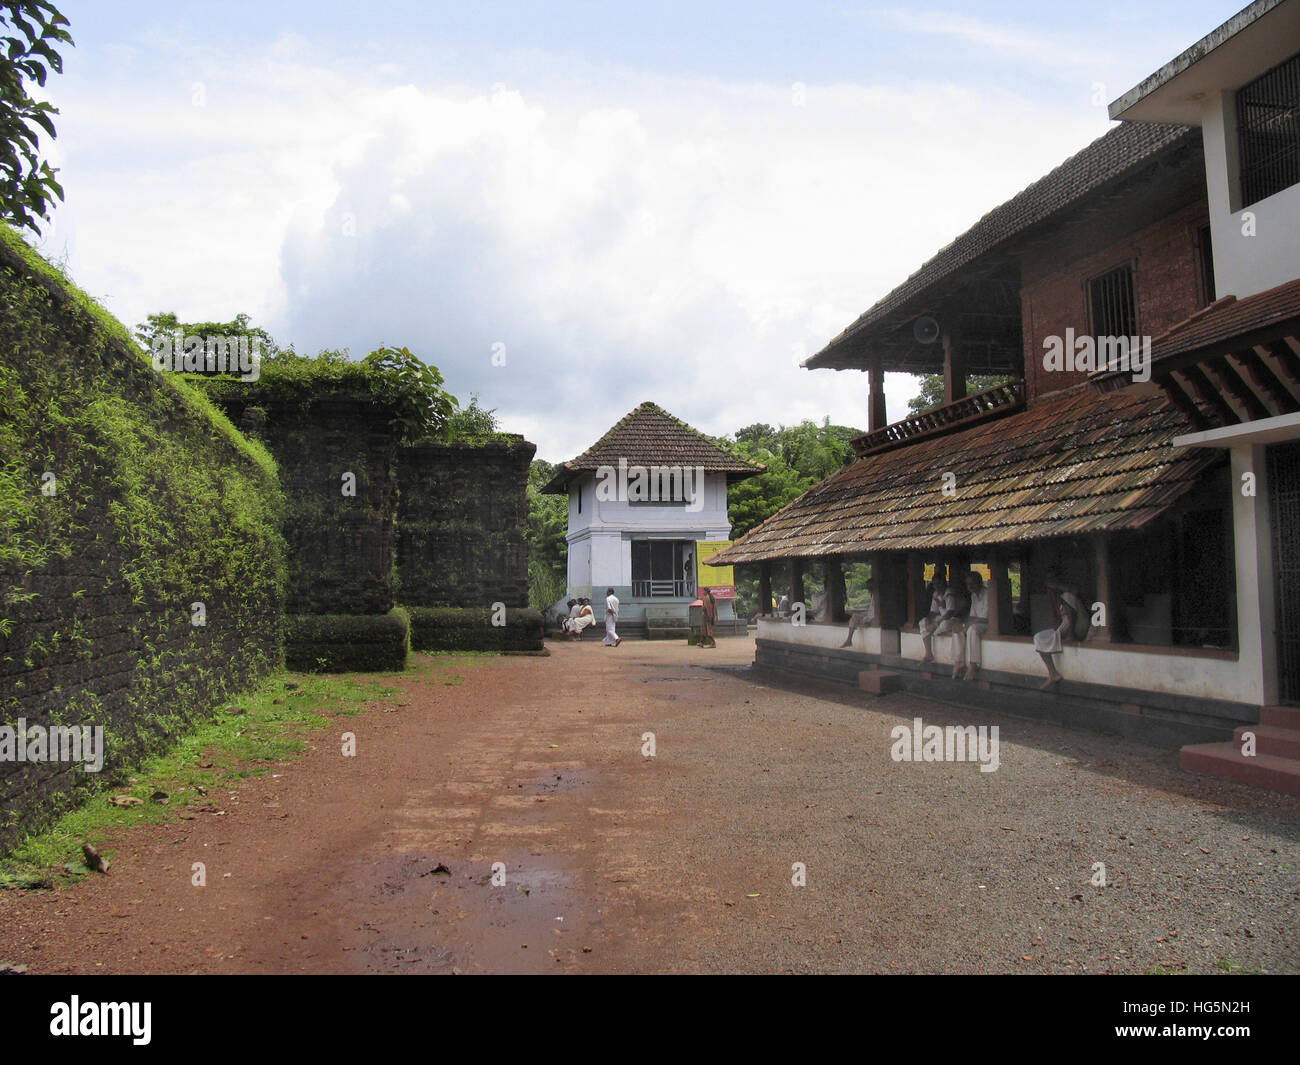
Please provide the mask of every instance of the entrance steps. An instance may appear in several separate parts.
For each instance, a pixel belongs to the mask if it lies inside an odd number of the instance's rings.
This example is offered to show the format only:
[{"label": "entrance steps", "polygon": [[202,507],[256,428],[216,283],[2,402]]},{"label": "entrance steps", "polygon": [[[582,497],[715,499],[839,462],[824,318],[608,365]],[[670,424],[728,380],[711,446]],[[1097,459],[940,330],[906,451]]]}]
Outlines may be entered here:
[{"label": "entrance steps", "polygon": [[[1300,795],[1300,707],[1271,706],[1262,708],[1259,726],[1240,726],[1234,729],[1234,741],[1186,746],[1180,750],[1180,763],[1185,770],[1294,795]],[[1253,733],[1255,738],[1255,755],[1242,754],[1246,733]]]}]

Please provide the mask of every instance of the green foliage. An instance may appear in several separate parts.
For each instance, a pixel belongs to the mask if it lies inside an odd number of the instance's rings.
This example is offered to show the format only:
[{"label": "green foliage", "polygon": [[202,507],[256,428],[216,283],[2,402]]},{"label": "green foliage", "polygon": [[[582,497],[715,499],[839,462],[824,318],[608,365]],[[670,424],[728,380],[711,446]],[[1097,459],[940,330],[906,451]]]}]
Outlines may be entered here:
[{"label": "green foliage", "polygon": [[368,355],[364,361],[373,395],[395,407],[394,423],[400,443],[411,443],[424,437],[445,438],[449,421],[459,402],[442,388],[444,380],[438,369],[423,362],[404,347],[398,349],[382,347]]},{"label": "green foliage", "polygon": [[396,607],[387,614],[371,615],[288,615],[285,622],[285,657],[287,668],[311,672],[399,672],[404,669],[410,646],[410,616],[404,608]]},{"label": "green foliage", "polygon": [[735,443],[725,442],[745,458],[766,465],[766,471],[731,486],[729,492],[729,514],[732,525],[732,537],[738,539],[809,489],[853,460],[854,454],[849,442],[862,430],[832,425],[827,418],[820,427],[809,419],[795,426],[775,428],[759,422],[735,432]]},{"label": "green foliage", "polygon": [[[145,752],[175,735],[234,686],[279,665],[285,550],[280,532],[284,503],[274,464],[263,448],[244,439],[211,404],[171,375],[155,374],[123,327],[37,255],[8,225],[0,227],[0,544],[0,717],[11,721],[31,705],[65,723],[100,725],[115,732],[109,762]],[[0,841],[32,816],[55,817],[76,789],[90,783],[75,776],[72,789],[41,796],[38,810],[13,798],[19,779],[10,777],[0,788]],[[190,603],[205,603],[207,625],[190,625]],[[113,662],[111,670],[93,667],[92,658]],[[41,492],[49,473],[54,493]]]},{"label": "green foliage", "polygon": [[541,490],[554,474],[556,466],[543,460],[534,459],[530,465],[527,489],[528,505],[527,541],[529,546],[529,603],[534,609],[545,610],[563,596],[567,587],[567,549],[568,497],[563,495],[545,494]]},{"label": "green foliage", "polygon": [[47,0],[19,0],[0,6],[0,28],[4,33],[4,47],[0,54],[0,216],[20,226],[39,231],[38,219],[46,219],[54,200],[63,201],[63,190],[48,163],[39,159],[39,129],[53,139],[57,136],[52,117],[60,112],[48,102],[34,100],[27,91],[27,81],[45,87],[49,71],[62,73],[62,59],[54,47],[59,44],[74,45],[67,28],[68,20]]},{"label": "green foliage", "polygon": [[[363,702],[377,700],[390,693],[378,681],[353,677],[334,679],[279,673],[211,710],[206,719],[179,737],[170,749],[142,758],[138,764],[100,775],[95,789],[47,830],[23,839],[0,864],[0,887],[49,887],[72,883],[89,872],[81,862],[81,847],[86,841],[98,846],[123,826],[174,820],[184,809],[223,803],[245,777],[255,776],[307,748],[302,736],[329,727],[336,717],[357,715]],[[142,805],[123,808],[108,805],[103,793],[108,790],[142,799]],[[151,799],[160,790],[169,797],[166,806]]]},{"label": "green foliage", "polygon": [[446,437],[450,442],[479,443],[498,438],[502,435],[494,409],[488,410],[480,406],[478,393],[472,393],[469,405],[453,412],[447,420]]},{"label": "green foliage", "polygon": [[533,651],[543,649],[543,622],[538,610],[509,608],[505,612],[505,625],[493,625],[494,610],[484,607],[467,608],[449,607],[410,607],[412,648],[417,651]]},{"label": "green foliage", "polygon": [[173,336],[178,333],[188,336],[218,336],[235,338],[246,337],[252,346],[254,340],[263,359],[274,358],[281,350],[274,338],[263,328],[250,325],[250,316],[242,312],[229,322],[180,322],[176,314],[172,312],[161,312],[146,316],[146,322],[137,325],[135,335],[147,356],[151,356],[155,341],[162,336]]},{"label": "green foliage", "polygon": [[[941,373],[931,375],[917,375],[921,381],[921,392],[909,401],[909,416],[919,414],[944,404],[944,379]],[[967,395],[974,394],[1010,380],[1008,375],[972,375],[967,378]]]},{"label": "green foliage", "polygon": [[244,404],[255,399],[259,405],[278,402],[308,407],[314,398],[326,392],[350,392],[369,396],[393,408],[393,425],[398,443],[411,443],[427,437],[446,439],[451,418],[459,405],[457,399],[442,387],[444,380],[437,367],[427,365],[406,348],[378,348],[360,362],[352,360],[346,350],[323,350],[315,356],[298,355],[292,348],[280,348],[265,331],[247,324],[247,315],[240,315],[231,323],[199,323],[170,327],[174,315],[152,315],[137,329],[137,336],[143,344],[163,328],[181,328],[191,335],[203,335],[203,329],[223,335],[246,335],[266,340],[272,348],[262,361],[259,379],[247,383],[234,377],[184,373],[183,378],[199,385],[220,404]]}]

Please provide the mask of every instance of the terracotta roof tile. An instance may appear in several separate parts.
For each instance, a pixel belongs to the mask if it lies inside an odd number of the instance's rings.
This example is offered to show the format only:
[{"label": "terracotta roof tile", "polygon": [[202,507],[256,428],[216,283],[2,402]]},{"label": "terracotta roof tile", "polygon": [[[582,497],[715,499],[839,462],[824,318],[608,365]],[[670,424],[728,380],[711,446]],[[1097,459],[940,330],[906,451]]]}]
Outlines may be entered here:
[{"label": "terracotta roof tile", "polygon": [[736,477],[746,477],[762,472],[766,467],[745,460],[651,402],[645,402],[627,414],[586,451],[572,460],[561,464],[543,490],[550,493],[566,493],[569,481],[579,472],[594,471],[602,467],[617,467],[621,458],[630,466],[699,466],[710,472],[725,472]]},{"label": "terracotta roof tile", "polygon": [[[1161,395],[1101,394],[1082,386],[1051,397],[1025,411],[949,435],[866,456],[815,487],[716,557],[720,565],[780,558],[934,548],[975,547],[1100,531],[1138,528],[1159,515],[1196,484],[1201,473],[1217,458],[1212,451],[1173,449],[1172,438],[1188,430],[1184,417]],[[943,494],[945,473],[953,473],[956,496]]]}]

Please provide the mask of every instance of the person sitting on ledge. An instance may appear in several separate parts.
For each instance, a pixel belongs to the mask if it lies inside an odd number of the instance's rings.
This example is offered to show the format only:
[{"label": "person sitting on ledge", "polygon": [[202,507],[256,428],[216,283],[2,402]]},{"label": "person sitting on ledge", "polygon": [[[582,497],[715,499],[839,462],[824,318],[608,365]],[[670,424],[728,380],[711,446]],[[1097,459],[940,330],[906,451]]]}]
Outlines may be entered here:
[{"label": "person sitting on ledge", "polygon": [[1074,585],[1066,583],[1057,578],[1049,578],[1046,582],[1055,627],[1037,632],[1034,636],[1035,649],[1045,664],[1048,672],[1048,679],[1040,686],[1042,690],[1049,690],[1063,679],[1054,662],[1054,656],[1062,652],[1064,640],[1073,638],[1084,623],[1090,619]]},{"label": "person sitting on ledge", "polygon": [[976,679],[982,659],[982,638],[988,626],[988,590],[985,586],[981,575],[974,570],[966,574],[966,583],[969,596],[969,611],[965,620],[953,629],[953,657],[954,663],[952,679],[960,679],[963,672],[967,681]]},{"label": "person sitting on ledge", "polygon": [[584,597],[579,600],[579,606],[577,616],[570,622],[570,636],[574,639],[581,639],[584,630],[595,623],[594,612],[588,599]]},{"label": "person sitting on ledge", "polygon": [[932,641],[935,636],[951,633],[960,625],[968,607],[966,599],[955,587],[949,586],[945,579],[936,575],[932,584],[933,593],[930,612],[918,624],[924,647],[922,664],[934,662]]},{"label": "person sitting on ledge", "polygon": [[855,630],[869,628],[875,614],[872,609],[854,611],[850,614],[848,625],[848,633],[844,642],[840,647],[847,648],[851,646]]}]

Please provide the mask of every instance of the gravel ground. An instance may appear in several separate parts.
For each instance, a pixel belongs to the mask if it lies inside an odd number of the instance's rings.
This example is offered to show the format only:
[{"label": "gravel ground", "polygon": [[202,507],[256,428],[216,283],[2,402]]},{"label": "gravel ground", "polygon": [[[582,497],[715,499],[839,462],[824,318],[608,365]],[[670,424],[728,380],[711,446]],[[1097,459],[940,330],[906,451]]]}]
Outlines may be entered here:
[{"label": "gravel ground", "polygon": [[[396,682],[403,694],[347,723],[357,733],[359,757],[342,759],[332,738],[221,801],[223,817],[133,828],[112,843],[113,873],[58,892],[0,892],[0,959],[31,964],[33,972],[932,972],[991,973],[1300,972],[1300,800],[1184,774],[1173,752],[899,694],[877,699],[844,689],[753,676],[753,640],[725,638],[714,651],[674,643],[554,644],[548,658],[504,657],[451,666],[424,656]],[[1000,727],[1000,768],[984,774],[975,763],[895,762],[890,730],[915,716],[927,723]],[[209,889],[191,888],[188,869],[196,857],[209,861]],[[654,732],[655,758],[642,756],[644,733]],[[804,863],[807,886],[793,886],[794,863]],[[1106,887],[1094,886],[1095,863],[1105,863]]]}]

